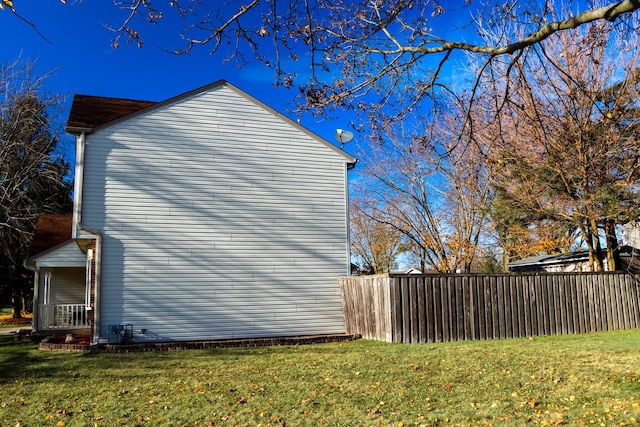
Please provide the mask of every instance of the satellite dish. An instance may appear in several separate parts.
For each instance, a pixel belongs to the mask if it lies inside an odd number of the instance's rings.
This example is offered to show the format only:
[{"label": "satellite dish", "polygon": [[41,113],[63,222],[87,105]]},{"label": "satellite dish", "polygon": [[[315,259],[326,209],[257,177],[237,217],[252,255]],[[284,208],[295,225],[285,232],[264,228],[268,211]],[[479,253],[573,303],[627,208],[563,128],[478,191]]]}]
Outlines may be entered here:
[{"label": "satellite dish", "polygon": [[337,129],[336,133],[334,136],[335,140],[341,144],[341,149],[344,145],[344,144],[349,142],[353,139],[354,135],[352,132],[345,130],[341,129]]}]

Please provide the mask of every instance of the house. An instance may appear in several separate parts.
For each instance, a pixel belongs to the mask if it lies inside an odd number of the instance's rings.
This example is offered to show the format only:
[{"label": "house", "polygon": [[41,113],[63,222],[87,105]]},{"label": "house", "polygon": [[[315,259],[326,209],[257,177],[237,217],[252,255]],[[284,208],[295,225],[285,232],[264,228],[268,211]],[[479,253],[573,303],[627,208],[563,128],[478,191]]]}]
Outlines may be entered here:
[{"label": "house", "polygon": [[[585,251],[553,255],[544,255],[531,257],[512,262],[508,264],[509,271],[514,272],[588,272],[592,271],[589,263],[589,253]],[[640,273],[640,249],[636,249],[630,246],[622,246],[618,248],[618,254],[622,271],[626,271],[635,274]],[[608,266],[607,262],[602,262],[606,272],[608,270]]]},{"label": "house", "polygon": [[560,254],[535,256],[511,262],[507,265],[510,272],[587,272],[592,271],[589,262],[589,253],[585,251]]},{"label": "house", "polygon": [[[75,95],[66,128],[76,138],[76,162],[73,212],[70,239],[30,259],[36,273],[36,305],[46,307],[33,328],[42,333],[73,327],[90,328],[93,345],[117,341],[154,342],[292,336],[341,333],[345,331],[337,277],[350,274],[348,226],[347,172],[356,162],[351,156],[227,82],[220,81],[162,102],[153,102]],[[76,289],[72,309],[59,308],[53,295],[61,295],[71,288]],[[51,267],[52,258],[67,258],[68,265]],[[58,267],[74,273],[66,281],[58,277]]]}]

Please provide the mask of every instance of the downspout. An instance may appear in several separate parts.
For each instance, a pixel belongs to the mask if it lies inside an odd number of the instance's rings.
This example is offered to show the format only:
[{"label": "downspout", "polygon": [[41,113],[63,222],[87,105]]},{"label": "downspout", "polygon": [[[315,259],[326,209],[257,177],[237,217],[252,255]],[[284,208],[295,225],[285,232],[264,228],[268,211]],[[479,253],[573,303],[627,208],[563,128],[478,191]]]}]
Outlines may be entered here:
[{"label": "downspout", "polygon": [[88,227],[82,224],[82,206],[85,148],[86,132],[82,131],[76,138],[76,160],[74,190],[74,205],[73,234],[75,238],[78,238],[78,230],[84,231],[95,236],[96,244],[95,250],[93,254],[95,265],[95,276],[94,281],[95,285],[94,294],[94,300],[93,333],[92,344],[99,344],[100,316],[100,294],[101,272],[101,260],[102,234],[97,230]]},{"label": "downspout", "polygon": [[346,248],[347,266],[347,276],[352,276],[351,259],[351,252],[350,229],[350,206],[349,187],[349,183],[348,172],[356,167],[356,162],[351,163],[346,163],[345,174],[345,184],[346,222],[346,230],[347,244]]},{"label": "downspout", "polygon": [[80,223],[76,225],[79,229],[96,236],[96,241],[95,250],[93,255],[95,264],[95,276],[94,280],[95,286],[94,292],[93,335],[92,344],[99,344],[100,316],[100,300],[101,266],[101,258],[102,234],[97,230],[87,227]]}]

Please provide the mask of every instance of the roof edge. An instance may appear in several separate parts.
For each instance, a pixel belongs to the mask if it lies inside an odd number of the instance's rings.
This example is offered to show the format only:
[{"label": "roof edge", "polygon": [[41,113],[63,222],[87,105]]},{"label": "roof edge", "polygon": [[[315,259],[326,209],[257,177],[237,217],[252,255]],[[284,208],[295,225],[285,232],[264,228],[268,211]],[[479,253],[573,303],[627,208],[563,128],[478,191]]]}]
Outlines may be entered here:
[{"label": "roof edge", "polygon": [[93,132],[93,128],[68,126],[64,128],[66,132],[72,135],[79,135],[83,133],[87,133],[88,134]]}]

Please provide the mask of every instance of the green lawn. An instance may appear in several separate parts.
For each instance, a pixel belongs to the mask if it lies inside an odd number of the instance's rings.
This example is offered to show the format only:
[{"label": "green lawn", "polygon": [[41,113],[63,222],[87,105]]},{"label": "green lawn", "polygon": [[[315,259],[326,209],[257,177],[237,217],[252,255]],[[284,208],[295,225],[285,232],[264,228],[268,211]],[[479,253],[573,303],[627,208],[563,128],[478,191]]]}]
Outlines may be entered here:
[{"label": "green lawn", "polygon": [[39,352],[34,344],[11,341],[11,337],[0,337],[0,426],[184,425],[188,426],[325,425],[335,426],[488,425],[634,425],[640,420],[640,330],[605,333],[543,338],[413,345],[388,344],[362,340],[341,344],[125,354],[91,354]]}]

